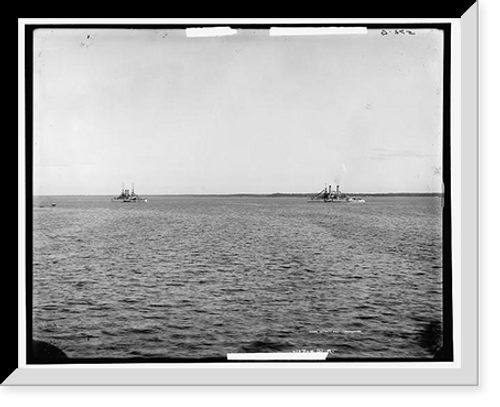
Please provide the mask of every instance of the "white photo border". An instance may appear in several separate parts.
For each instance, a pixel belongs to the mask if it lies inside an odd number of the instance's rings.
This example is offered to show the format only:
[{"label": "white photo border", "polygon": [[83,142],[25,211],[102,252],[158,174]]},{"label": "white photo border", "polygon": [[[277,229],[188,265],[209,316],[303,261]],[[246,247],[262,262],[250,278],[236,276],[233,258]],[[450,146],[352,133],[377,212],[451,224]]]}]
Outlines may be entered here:
[{"label": "white photo border", "polygon": [[[412,363],[344,363],[326,364],[292,363],[284,365],[270,363],[192,364],[48,365],[26,365],[26,294],[25,290],[26,248],[25,143],[24,83],[21,72],[19,80],[19,167],[18,188],[19,193],[18,289],[18,368],[4,381],[3,385],[478,385],[478,143],[478,6],[477,2],[459,19],[370,19],[369,23],[450,23],[452,28],[451,99],[452,224],[453,282],[454,362]],[[24,29],[27,24],[103,23],[103,19],[67,19],[19,19],[19,66],[24,67]],[[200,19],[148,19],[147,23],[175,24],[200,23]],[[313,23],[367,23],[366,19],[316,19]],[[307,19],[279,19],[278,23],[312,23]],[[106,23],[137,23],[138,19],[110,19]],[[251,19],[250,23],[274,23],[273,19]],[[231,24],[226,20],[220,20],[224,24]],[[244,21],[237,19],[238,25]]]}]

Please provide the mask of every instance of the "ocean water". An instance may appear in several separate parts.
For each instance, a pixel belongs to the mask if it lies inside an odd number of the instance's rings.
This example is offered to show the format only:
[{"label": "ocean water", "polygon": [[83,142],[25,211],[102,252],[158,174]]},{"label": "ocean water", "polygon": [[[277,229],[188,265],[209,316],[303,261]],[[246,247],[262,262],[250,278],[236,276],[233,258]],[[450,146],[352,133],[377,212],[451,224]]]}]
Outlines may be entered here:
[{"label": "ocean water", "polygon": [[51,197],[57,207],[33,205],[33,338],[53,343],[73,358],[112,358],[151,357],[184,358],[224,357],[229,352],[287,352],[331,349],[331,357],[392,358],[431,358],[441,343],[442,299],[442,213],[440,197],[368,197],[366,204],[341,204],[309,203],[303,198],[223,197],[181,197],[149,196],[147,203],[112,203],[108,197]]}]

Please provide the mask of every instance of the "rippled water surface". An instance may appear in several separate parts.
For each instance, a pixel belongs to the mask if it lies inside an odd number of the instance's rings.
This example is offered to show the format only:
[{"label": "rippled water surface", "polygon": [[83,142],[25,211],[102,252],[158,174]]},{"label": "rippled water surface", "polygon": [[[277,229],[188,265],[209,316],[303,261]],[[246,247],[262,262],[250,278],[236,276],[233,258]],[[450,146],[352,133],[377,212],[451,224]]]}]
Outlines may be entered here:
[{"label": "rippled water surface", "polygon": [[34,207],[33,292],[33,337],[55,344],[71,357],[170,357],[193,358],[225,356],[229,352],[266,352],[331,349],[334,357],[430,358],[439,345],[442,313],[442,267],[441,200],[435,197],[368,197],[366,204],[340,204],[310,203],[301,198],[213,197],[170,197],[150,196],[147,203],[112,203],[108,197],[53,197],[56,207]]}]

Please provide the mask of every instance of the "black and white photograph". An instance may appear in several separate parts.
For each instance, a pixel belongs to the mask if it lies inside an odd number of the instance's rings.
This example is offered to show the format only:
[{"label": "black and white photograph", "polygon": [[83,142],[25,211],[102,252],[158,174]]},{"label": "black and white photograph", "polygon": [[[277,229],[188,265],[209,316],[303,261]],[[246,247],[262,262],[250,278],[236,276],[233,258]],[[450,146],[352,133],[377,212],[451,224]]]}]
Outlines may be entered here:
[{"label": "black and white photograph", "polygon": [[312,362],[322,364],[369,362],[454,362],[451,284],[450,139],[450,29],[445,24],[369,24],[290,25],[276,24],[99,26],[95,25],[40,26],[32,30],[32,131],[28,135],[31,230],[27,269],[27,364],[116,363],[163,363]]}]

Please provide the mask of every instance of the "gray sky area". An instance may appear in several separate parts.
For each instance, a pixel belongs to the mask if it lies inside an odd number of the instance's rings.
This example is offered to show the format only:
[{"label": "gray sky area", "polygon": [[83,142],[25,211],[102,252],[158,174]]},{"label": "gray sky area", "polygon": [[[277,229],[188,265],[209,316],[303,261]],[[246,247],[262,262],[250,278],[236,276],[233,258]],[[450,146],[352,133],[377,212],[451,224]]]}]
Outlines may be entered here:
[{"label": "gray sky area", "polygon": [[370,30],[364,35],[270,37],[267,30],[239,30],[235,36],[188,39],[183,30],[43,29],[35,32],[34,155],[34,194],[119,194],[123,181],[128,188],[133,181],[138,194],[171,193],[233,193],[318,192],[326,184],[339,184],[344,192],[441,192],[442,152],[442,33],[437,30],[414,30],[414,35],[382,34],[380,30]]}]

